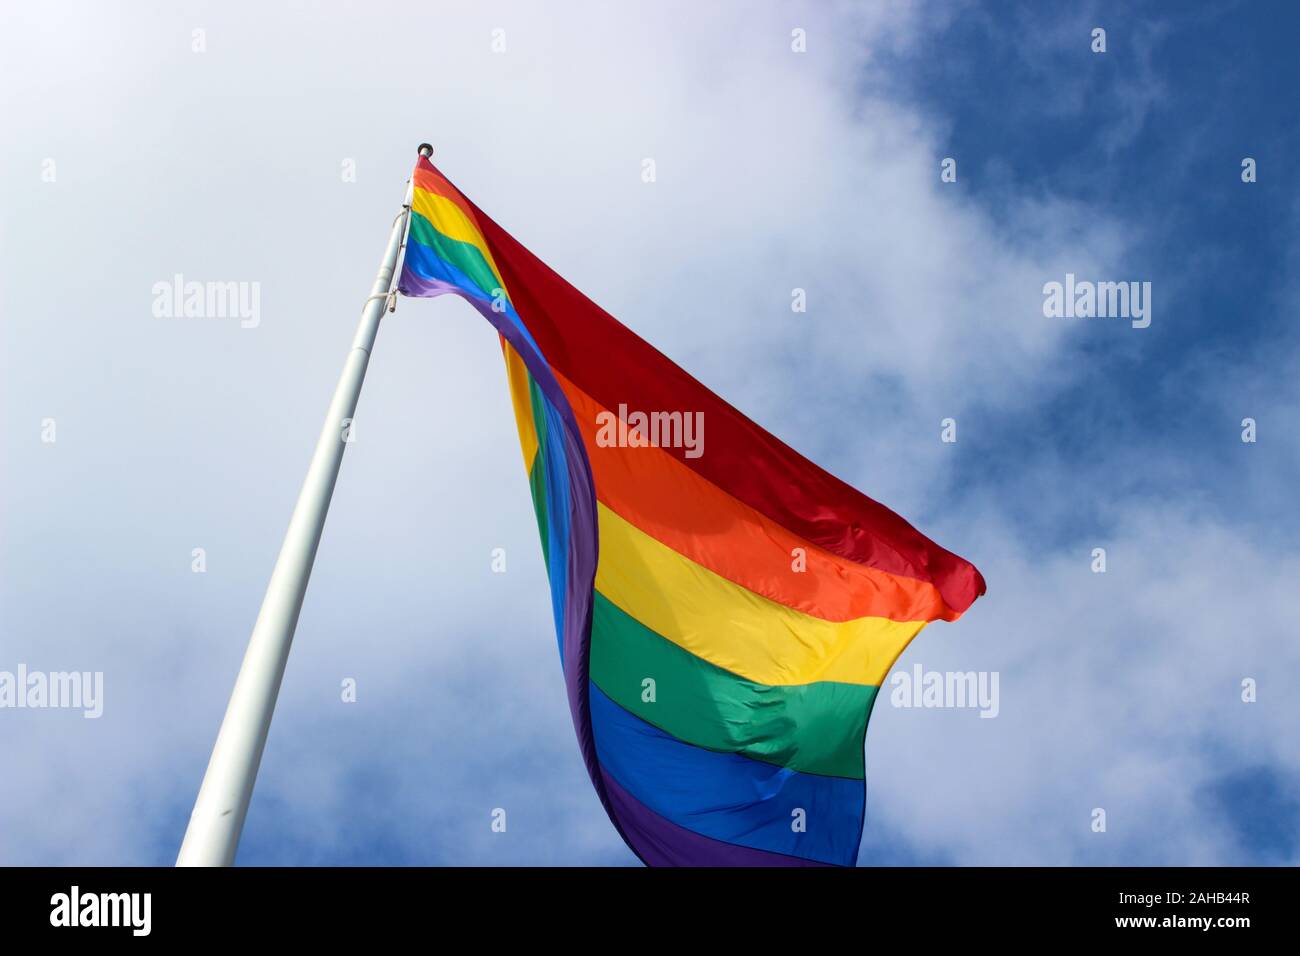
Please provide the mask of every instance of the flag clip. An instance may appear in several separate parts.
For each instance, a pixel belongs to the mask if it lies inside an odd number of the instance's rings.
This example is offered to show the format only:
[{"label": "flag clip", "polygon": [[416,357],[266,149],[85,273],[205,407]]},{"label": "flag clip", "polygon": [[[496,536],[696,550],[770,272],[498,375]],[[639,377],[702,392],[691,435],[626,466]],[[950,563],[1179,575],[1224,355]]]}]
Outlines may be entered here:
[{"label": "flag clip", "polygon": [[363,313],[368,306],[370,302],[379,299],[385,300],[384,307],[390,312],[395,311],[395,302],[396,288],[388,292],[372,295],[367,298],[363,304]]}]

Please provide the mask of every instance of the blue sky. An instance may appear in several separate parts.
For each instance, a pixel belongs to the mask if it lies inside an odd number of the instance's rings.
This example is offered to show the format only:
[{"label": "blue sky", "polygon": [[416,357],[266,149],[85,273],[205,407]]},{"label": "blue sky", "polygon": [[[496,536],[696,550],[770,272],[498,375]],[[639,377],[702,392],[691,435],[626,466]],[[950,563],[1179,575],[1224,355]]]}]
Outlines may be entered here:
[{"label": "blue sky", "polygon": [[[1297,206],[1282,177],[1245,186],[1238,175],[1242,156],[1283,169],[1299,145],[1295,107],[1284,91],[1297,88],[1297,70],[1283,38],[1296,13],[1286,5],[1233,5],[1163,18],[1159,5],[1100,6],[1112,45],[1104,58],[1082,49],[1023,55],[1016,42],[971,11],[956,18],[947,35],[953,55],[934,59],[914,94],[935,109],[946,100],[952,125],[947,150],[973,150],[992,183],[973,175],[968,189],[992,209],[1010,192],[1052,192],[1122,221],[1129,241],[1122,268],[1155,281],[1162,321],[1145,330],[1140,343],[1127,336],[1090,336],[1079,345],[1076,377],[1048,401],[989,422],[999,444],[1029,440],[1029,457],[1053,457],[1059,466],[1094,476],[1109,487],[1074,501],[1071,510],[1037,533],[1055,542],[1105,524],[1107,507],[1118,496],[1184,496],[1218,519],[1247,529],[1254,539],[1284,547],[1294,537],[1300,512],[1285,505],[1285,486],[1295,469],[1294,307]],[[1235,434],[1253,402],[1273,401],[1284,414],[1270,425],[1284,441],[1262,443],[1252,458],[1226,454],[1222,438]],[[1141,444],[1144,463],[1131,469],[1113,469],[1121,448]],[[986,459],[966,457],[957,483],[979,482]],[[1061,87],[1074,88],[1081,108],[1061,114],[1057,107]],[[1043,83],[1043,59],[1070,71],[1070,79]],[[1042,516],[1028,501],[1025,521]]]},{"label": "blue sky", "polygon": [[[1000,715],[876,706],[867,740],[868,806],[861,864],[1296,864],[1300,826],[1300,658],[1295,625],[1298,354],[1294,321],[1300,216],[1288,164],[1298,150],[1293,6],[1087,3],[1063,13],[1038,4],[547,6],[488,4],[341,10],[303,30],[300,10],[236,3],[8,11],[0,39],[1,97],[16,146],[0,158],[0,305],[7,316],[0,353],[0,668],[103,670],[105,715],[0,710],[0,863],[171,863],[303,472],[417,142],[433,141],[440,166],[475,201],[573,283],[761,424],[982,568],[990,590],[960,622],[926,629],[898,666],[1000,673]],[[463,302],[404,301],[382,328],[295,643],[238,861],[267,864],[634,864],[591,793],[565,708],[545,580],[494,337]],[[261,322],[162,320],[151,313],[151,285],[174,275],[260,283]],[[1043,317],[1042,285],[1065,277],[1152,282],[1153,324]],[[790,314],[793,287],[807,289],[809,313]],[[958,182],[940,183],[942,158],[957,159]],[[790,52],[792,28],[808,30],[807,53]],[[658,182],[640,182],[642,158],[656,158]],[[1258,442],[1240,441],[1242,418],[1258,420]],[[1245,156],[1258,160],[1258,183],[1240,181]],[[1107,52],[1089,51],[1092,28],[1107,30]],[[342,679],[357,680],[358,702],[340,702]],[[506,834],[488,828],[495,807],[508,810]],[[57,443],[38,440],[46,417],[58,421]],[[489,571],[496,547],[508,552],[507,574]],[[946,417],[957,420],[957,443],[938,440]],[[1107,573],[1090,571],[1095,547],[1107,549]],[[207,572],[191,573],[192,548],[206,550]]]},{"label": "blue sky", "polygon": [[[1216,456],[1217,439],[1235,423],[1212,379],[1226,374],[1285,387],[1293,354],[1277,346],[1292,341],[1294,324],[1288,298],[1295,282],[1287,260],[1294,252],[1297,207],[1282,176],[1243,188],[1238,172],[1245,155],[1279,170],[1300,146],[1296,107],[1285,91],[1297,89],[1297,68],[1288,51],[1286,23],[1295,24],[1295,11],[1286,4],[1233,4],[1172,12],[1168,5],[1109,4],[1069,16],[1066,36],[1052,15],[1025,3],[1015,7],[1015,27],[975,5],[956,14],[941,35],[940,54],[898,64],[907,95],[948,122],[942,148],[967,160],[965,190],[993,214],[1009,196],[1050,193],[1125,222],[1131,243],[1123,258],[1128,274],[1156,282],[1163,321],[1146,330],[1141,343],[1124,336],[1091,336],[1076,380],[1046,403],[989,422],[1000,443],[1025,437],[1072,468],[1096,466],[1100,449],[1075,422],[1103,422],[1111,429],[1143,432],[1144,444],[1192,465],[1180,473],[1185,493],[1206,492],[1208,504],[1238,518],[1264,518],[1260,530],[1294,535],[1296,509],[1257,515],[1232,491],[1243,463]],[[1104,56],[1071,41],[1082,24],[1106,26],[1110,46]],[[960,482],[979,480],[978,462],[965,457]]]},{"label": "blue sky", "polygon": [[[1027,194],[1051,194],[1124,222],[1130,240],[1120,272],[1155,283],[1161,320],[1138,335],[1094,335],[1078,346],[1073,380],[1046,401],[989,416],[980,446],[967,445],[951,472],[953,489],[1002,486],[1028,473],[1023,501],[1002,503],[1038,549],[1113,532],[1116,502],[1178,498],[1195,501],[1202,516],[1241,527],[1265,554],[1272,546],[1292,551],[1299,512],[1287,499],[1296,461],[1294,296],[1297,205],[1286,175],[1245,186],[1239,176],[1243,156],[1283,170],[1300,145],[1293,91],[1300,88],[1300,67],[1288,52],[1297,12],[1287,4],[1239,4],[1175,10],[1167,5],[1100,4],[1065,16],[1034,4],[1015,4],[994,15],[977,4],[958,9],[923,56],[893,62],[904,97],[945,119],[944,154],[959,157],[969,195],[996,216],[999,205]],[[1276,863],[1294,859],[1300,816],[1295,772],[1265,763],[1226,771],[1200,793],[1236,835],[1237,862]],[[1266,397],[1280,405],[1269,427],[1287,437],[1251,460],[1233,454],[1230,445],[1252,403]],[[1091,477],[1091,494],[1078,495],[1062,512],[1040,508],[1044,464]],[[1115,448],[1136,445],[1143,449],[1137,468],[1114,471]],[[1100,56],[1077,39],[1096,25],[1107,30],[1108,50]],[[919,862],[904,851],[888,862]],[[1141,467],[1163,460],[1179,467]]]}]

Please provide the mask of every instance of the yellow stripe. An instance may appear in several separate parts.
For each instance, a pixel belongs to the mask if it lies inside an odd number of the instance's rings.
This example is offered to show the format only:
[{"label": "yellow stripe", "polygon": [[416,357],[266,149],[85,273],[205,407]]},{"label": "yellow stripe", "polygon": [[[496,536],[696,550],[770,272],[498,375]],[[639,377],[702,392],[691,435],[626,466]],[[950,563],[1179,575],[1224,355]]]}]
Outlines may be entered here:
[{"label": "yellow stripe", "polygon": [[827,680],[879,687],[900,653],[927,622],[897,622],[875,616],[833,623],[803,613],[763,597],[720,576],[676,552],[598,503],[600,547],[596,586],[600,593],[642,624],[700,658],[759,684],[788,686]]},{"label": "yellow stripe", "polygon": [[441,233],[451,239],[475,246],[482,254],[497,281],[500,288],[504,289],[505,285],[478,226],[470,220],[459,206],[447,198],[415,187],[411,207],[423,216]]},{"label": "yellow stripe", "polygon": [[539,443],[532,413],[527,369],[521,358],[509,343],[502,339],[502,345],[511,397],[514,412],[526,469],[530,470],[539,447]]}]

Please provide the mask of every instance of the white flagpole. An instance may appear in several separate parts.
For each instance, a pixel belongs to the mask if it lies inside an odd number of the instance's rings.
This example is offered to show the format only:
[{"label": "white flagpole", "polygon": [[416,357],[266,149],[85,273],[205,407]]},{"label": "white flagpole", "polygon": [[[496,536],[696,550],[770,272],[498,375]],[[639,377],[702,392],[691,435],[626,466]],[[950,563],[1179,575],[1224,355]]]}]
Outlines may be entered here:
[{"label": "white flagpole", "polygon": [[[353,418],[379,323],[393,295],[400,252],[404,247],[414,183],[409,180],[402,210],[393,224],[386,250],[329,408],[261,607],[191,815],[176,866],[226,866],[233,863],[302,603],[346,444],[345,434]],[[430,157],[433,147],[422,143],[419,154]]]}]

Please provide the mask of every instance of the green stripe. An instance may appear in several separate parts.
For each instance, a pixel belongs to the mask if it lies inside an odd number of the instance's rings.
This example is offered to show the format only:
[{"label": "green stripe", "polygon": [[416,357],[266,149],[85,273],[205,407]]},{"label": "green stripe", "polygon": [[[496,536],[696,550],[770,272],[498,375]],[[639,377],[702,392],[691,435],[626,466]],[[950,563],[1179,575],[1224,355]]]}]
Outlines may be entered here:
[{"label": "green stripe", "polygon": [[[864,777],[863,740],[867,715],[877,687],[825,681],[795,686],[767,686],[748,681],[699,658],[651,630],[596,592],[594,598],[590,676],[604,693],[632,713],[682,741],[710,750],[743,754],[751,758],[799,771],[857,779]],[[644,701],[644,679],[654,679],[655,701]]]},{"label": "green stripe", "polygon": [[530,407],[539,448],[546,446],[548,432],[546,419],[543,411],[545,399],[532,375],[528,372]]},{"label": "green stripe", "polygon": [[452,239],[439,232],[427,218],[413,210],[408,238],[434,250],[438,257],[449,262],[467,275],[486,296],[493,297],[500,285],[479,247],[466,242]]},{"label": "green stripe", "polygon": [[544,467],[542,463],[542,458],[540,450],[535,457],[533,466],[529,473],[529,483],[541,541],[545,565],[549,571],[549,549]]},{"label": "green stripe", "polygon": [[[864,777],[863,735],[876,687],[825,681],[799,686],[769,686],[753,683],[701,659],[649,629],[595,591],[589,676],[606,695],[635,715],[683,741],[710,750],[743,754],[753,759],[799,771],[857,779]],[[541,390],[529,374],[530,405],[540,445],[529,471],[529,482],[544,554],[549,568],[545,475],[542,451],[547,435]],[[643,701],[643,679],[655,680],[655,702]]]},{"label": "green stripe", "polygon": [[545,467],[543,461],[543,453],[547,436],[546,422],[542,409],[543,397],[530,372],[527,376],[529,385],[530,409],[538,442],[537,450],[528,475],[535,513],[537,518],[544,559],[549,571],[549,549],[548,518],[546,500]]}]

